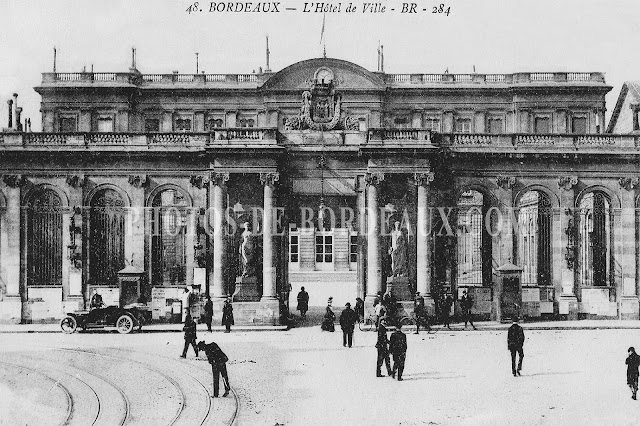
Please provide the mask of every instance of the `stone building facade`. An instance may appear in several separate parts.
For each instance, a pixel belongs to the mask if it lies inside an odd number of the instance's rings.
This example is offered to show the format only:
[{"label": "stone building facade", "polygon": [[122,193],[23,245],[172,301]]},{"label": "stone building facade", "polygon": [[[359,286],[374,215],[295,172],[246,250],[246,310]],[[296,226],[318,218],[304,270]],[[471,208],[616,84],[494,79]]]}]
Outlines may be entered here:
[{"label": "stone building facade", "polygon": [[[302,285],[310,292],[312,305],[323,305],[330,295],[337,306],[362,296],[369,307],[377,293],[391,287],[409,311],[415,290],[424,295],[431,310],[443,294],[469,290],[475,298],[474,312],[486,318],[501,318],[505,300],[495,281],[499,266],[515,264],[523,269],[520,314],[531,317],[577,318],[581,317],[638,318],[637,161],[640,145],[636,135],[604,133],[605,94],[610,91],[602,73],[426,74],[390,74],[370,71],[344,60],[321,58],[298,62],[276,73],[242,74],[141,74],[134,65],[125,73],[46,73],[36,90],[42,97],[42,133],[23,132],[16,128],[0,133],[0,276],[4,284],[0,309],[1,321],[38,321],[60,318],[64,312],[85,307],[94,287],[112,304],[138,300],[152,306],[156,320],[168,317],[185,285],[220,302],[227,295],[234,295],[237,323],[277,324],[289,283],[292,289],[291,308],[295,309],[295,295]],[[142,285],[133,291],[118,283],[118,271],[128,266],[142,273]],[[394,251],[404,244],[402,257]]]}]

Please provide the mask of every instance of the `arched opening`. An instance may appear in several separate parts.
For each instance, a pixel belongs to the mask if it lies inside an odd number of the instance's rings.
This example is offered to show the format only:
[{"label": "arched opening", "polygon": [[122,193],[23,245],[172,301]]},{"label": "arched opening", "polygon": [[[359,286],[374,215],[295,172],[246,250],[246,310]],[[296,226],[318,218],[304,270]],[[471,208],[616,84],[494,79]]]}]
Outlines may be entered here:
[{"label": "arched opening", "polygon": [[32,196],[27,209],[27,285],[32,286],[53,286],[62,285],[63,230],[62,226],[63,222],[62,199],[54,190],[46,188],[39,188]]},{"label": "arched opening", "polygon": [[88,229],[88,260],[89,282],[93,285],[117,285],[117,272],[125,267],[125,261],[124,241],[125,237],[125,221],[126,213],[124,200],[118,192],[112,189],[102,189],[93,196],[90,202]]},{"label": "arched opening", "polygon": [[485,224],[489,222],[485,220],[489,210],[489,206],[485,196],[480,191],[470,190],[462,193],[458,200],[457,229],[457,266],[456,281],[458,286],[477,286],[490,285],[492,269],[492,246],[491,237]]},{"label": "arched opening", "polygon": [[521,196],[517,204],[518,214],[518,228],[517,243],[518,265],[523,268],[522,281],[522,286],[551,286],[551,204],[547,195],[540,191],[533,190],[525,193]]},{"label": "arched opening", "polygon": [[158,286],[179,285],[184,285],[186,281],[186,231],[188,200],[180,191],[173,189],[167,189],[158,193],[152,200],[151,224],[152,278],[152,285]]},{"label": "arched opening", "polygon": [[579,252],[580,280],[583,287],[598,286],[608,286],[612,284],[612,270],[613,253],[612,248],[613,228],[612,211],[610,201],[603,192],[595,191],[586,194],[581,200],[579,206]]}]

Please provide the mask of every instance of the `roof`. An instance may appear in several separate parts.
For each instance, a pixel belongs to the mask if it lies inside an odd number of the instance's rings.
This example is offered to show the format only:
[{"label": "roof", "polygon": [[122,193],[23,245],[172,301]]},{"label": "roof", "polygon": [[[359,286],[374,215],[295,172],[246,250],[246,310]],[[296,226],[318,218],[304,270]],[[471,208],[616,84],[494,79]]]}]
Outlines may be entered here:
[{"label": "roof", "polygon": [[613,111],[607,127],[607,133],[611,133],[617,122],[620,112],[628,94],[633,97],[634,103],[640,103],[640,81],[626,81],[623,85],[617,100],[615,107]]}]

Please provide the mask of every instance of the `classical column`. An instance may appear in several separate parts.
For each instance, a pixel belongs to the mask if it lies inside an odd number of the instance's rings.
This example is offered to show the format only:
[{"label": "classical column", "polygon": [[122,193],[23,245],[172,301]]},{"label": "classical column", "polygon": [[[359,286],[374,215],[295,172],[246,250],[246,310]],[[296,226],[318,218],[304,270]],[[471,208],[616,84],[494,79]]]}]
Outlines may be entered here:
[{"label": "classical column", "polygon": [[640,179],[636,177],[623,177],[618,180],[621,187],[621,205],[620,214],[614,214],[614,221],[615,259],[620,268],[622,277],[620,282],[616,282],[616,292],[622,319],[638,319],[639,306],[636,285],[636,261],[637,257],[635,235],[636,218],[635,209],[635,191],[640,185]]},{"label": "classical column", "polygon": [[[127,232],[125,236],[125,259],[133,266],[140,269],[144,269],[145,237],[145,224],[150,224],[150,217],[144,218],[148,214],[154,214],[154,212],[145,212],[145,188],[147,181],[147,175],[128,175],[128,181],[132,188],[130,189],[131,203],[131,207],[127,219]],[[150,230],[147,235],[153,235],[154,230]],[[152,282],[151,275],[149,275],[149,282]],[[151,273],[151,267],[148,272]]]},{"label": "classical column", "polygon": [[510,210],[513,206],[513,188],[517,182],[515,176],[499,175],[496,178],[496,184],[499,189],[495,195],[499,201],[500,207],[500,223],[495,224],[496,228],[491,232],[498,232],[499,226],[499,234],[494,239],[496,242],[494,252],[494,257],[498,262],[498,267],[508,263],[514,263],[514,257],[513,231],[512,218],[512,210]]},{"label": "classical column", "polygon": [[355,180],[355,185],[357,196],[356,200],[358,233],[357,240],[357,295],[364,298],[366,295],[366,284],[365,280],[366,274],[365,262],[366,256],[366,229],[366,186],[364,180],[364,176],[357,176]]},{"label": "classical column", "polygon": [[380,257],[380,224],[378,202],[378,186],[384,179],[384,173],[376,172],[374,173],[367,173],[366,177],[367,189],[367,236],[368,240],[367,245],[367,299],[372,300],[376,297],[377,292],[382,291],[382,271]]},{"label": "classical column", "polygon": [[434,173],[430,171],[414,174],[414,179],[417,186],[417,212],[416,261],[417,265],[416,276],[416,290],[425,298],[425,302],[433,300],[430,295],[431,273],[431,260],[429,218],[428,196],[430,183],[434,180]]},{"label": "classical column", "polygon": [[224,185],[229,179],[229,173],[218,173],[212,172],[210,176],[209,189],[210,187],[210,195],[209,199],[210,207],[209,221],[212,231],[213,256],[212,260],[213,266],[210,271],[209,280],[209,293],[212,299],[224,299],[226,296],[224,276],[225,247],[223,235],[224,231],[224,217],[225,213],[224,200]]},{"label": "classical column", "polygon": [[269,173],[261,173],[260,178],[261,182],[264,186],[264,201],[263,224],[263,292],[261,301],[272,300],[276,300],[276,273],[274,261],[274,251],[273,232],[274,216],[275,211],[274,206],[274,187],[279,178],[279,172],[271,172]]},{"label": "classical column", "polygon": [[555,298],[558,303],[559,314],[566,315],[571,319],[577,319],[578,307],[574,288],[575,284],[575,269],[578,263],[576,221],[578,217],[574,207],[575,199],[574,188],[578,181],[577,176],[563,176],[558,179],[558,186],[560,193],[560,210],[553,213],[552,234],[553,276],[555,291]]}]

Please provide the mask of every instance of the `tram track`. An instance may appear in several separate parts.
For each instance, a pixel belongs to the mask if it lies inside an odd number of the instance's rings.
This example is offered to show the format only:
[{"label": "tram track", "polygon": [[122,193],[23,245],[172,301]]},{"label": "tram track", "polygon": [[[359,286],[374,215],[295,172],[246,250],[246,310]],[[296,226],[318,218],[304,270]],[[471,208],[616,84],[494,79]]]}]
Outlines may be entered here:
[{"label": "tram track", "polygon": [[67,401],[67,406],[66,415],[64,419],[60,424],[61,426],[68,425],[73,415],[74,411],[74,407],[73,398],[67,387],[63,385],[57,380],[46,374],[33,368],[22,365],[12,363],[4,361],[0,361],[0,364],[11,367],[30,371],[40,376],[44,377],[49,381],[53,382],[54,386],[61,390],[64,394]]}]

